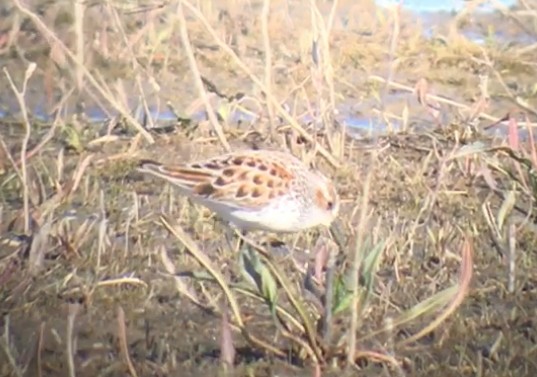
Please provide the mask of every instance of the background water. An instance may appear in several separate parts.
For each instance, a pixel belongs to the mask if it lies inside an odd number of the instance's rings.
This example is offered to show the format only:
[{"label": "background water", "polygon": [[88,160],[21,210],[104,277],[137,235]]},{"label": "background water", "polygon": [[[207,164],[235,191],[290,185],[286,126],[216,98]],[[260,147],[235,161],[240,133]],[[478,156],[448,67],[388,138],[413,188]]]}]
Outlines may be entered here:
[{"label": "background water", "polygon": [[[449,0],[445,1],[431,0],[405,0],[401,2],[405,9],[411,10],[417,12],[435,12],[446,11],[448,12],[461,10],[470,3],[470,1],[458,0]],[[510,7],[516,5],[517,1],[515,0],[495,0],[489,1],[485,0],[480,2],[479,10],[485,12],[489,12],[500,6]],[[377,0],[376,3],[381,6],[391,6],[399,3],[399,1],[389,0]]]},{"label": "background water", "polygon": [[[537,42],[535,35],[522,32],[515,34],[506,32],[507,28],[498,27],[496,18],[488,18],[489,14],[503,7],[508,8],[515,6],[518,0],[475,0],[471,1],[457,0],[376,0],[376,4],[381,7],[392,7],[400,3],[408,20],[409,12],[412,20],[418,20],[422,28],[421,32],[427,38],[445,40],[446,31],[440,27],[449,23],[455,17],[457,12],[463,11],[467,6],[471,8],[472,13],[486,14],[484,18],[470,18],[469,22],[459,30],[460,34],[477,45],[485,45],[489,39],[501,46],[514,42],[530,45]],[[360,130],[382,132],[400,127],[400,122],[393,122],[388,125],[380,119],[371,115],[370,109],[381,106],[375,99],[359,101],[352,97],[338,101],[338,121],[355,130]],[[90,98],[75,98],[63,107],[66,114],[83,113],[89,121],[102,122],[116,115],[116,111],[110,109],[106,105],[106,101],[101,101],[97,104]],[[45,121],[52,121],[55,116],[46,105],[44,81],[33,79],[26,99],[28,107],[35,118]],[[153,92],[151,85],[144,89],[149,109],[149,116],[155,121],[174,121],[177,117],[166,105],[166,90],[173,92],[173,89],[168,89],[169,83],[164,80],[167,84],[162,86],[160,93],[148,95]],[[7,118],[18,111],[19,107],[16,99],[6,90],[4,95],[0,95],[0,118]],[[402,104],[414,101],[415,107],[410,108],[410,114],[417,116],[415,99],[412,93],[395,93],[391,91],[382,97],[382,108],[392,100]],[[132,95],[127,101],[134,117],[143,123],[147,117],[141,105],[141,99]],[[230,122],[255,122],[252,116],[235,109],[230,115]],[[195,122],[206,118],[204,109],[184,115]],[[133,82],[126,80],[121,83],[125,86],[125,93],[136,93],[137,89]],[[404,73],[395,79],[404,83],[408,81]],[[348,21],[352,16],[342,11],[340,17]],[[313,121],[310,114],[299,121],[306,123]],[[431,124],[428,119],[412,122]],[[385,75],[386,71],[379,70],[371,73]],[[451,97],[436,87],[436,92]],[[84,101],[83,112],[78,109]],[[217,100],[213,106],[219,108]],[[347,22],[342,22],[343,30]]]}]

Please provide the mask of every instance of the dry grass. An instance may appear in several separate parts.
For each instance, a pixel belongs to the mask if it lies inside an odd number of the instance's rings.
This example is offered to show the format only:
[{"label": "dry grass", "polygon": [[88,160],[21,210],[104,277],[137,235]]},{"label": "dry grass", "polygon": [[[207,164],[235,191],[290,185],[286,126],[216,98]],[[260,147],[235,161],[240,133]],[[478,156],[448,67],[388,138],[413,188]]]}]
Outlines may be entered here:
[{"label": "dry grass", "polygon": [[[211,375],[329,375],[351,374],[410,376],[533,376],[537,371],[537,315],[536,233],[533,207],[537,194],[537,154],[533,141],[535,117],[535,47],[500,42],[491,35],[483,46],[467,40],[460,31],[468,21],[464,12],[429,40],[402,9],[380,11],[369,4],[309,2],[231,1],[218,7],[211,1],[132,4],[110,1],[88,4],[57,1],[28,7],[17,0],[9,7],[0,42],[5,96],[21,113],[3,119],[0,140],[0,304],[1,309],[0,376]],[[253,234],[238,251],[228,229],[208,212],[176,194],[173,188],[140,176],[132,168],[142,156],[178,162],[237,148],[284,148],[309,161],[334,178],[343,201],[338,229],[317,229],[276,239]],[[520,30],[535,36],[536,11],[523,2],[522,9],[493,16],[496,27],[511,35]],[[356,138],[340,113],[350,116],[360,113],[366,118],[405,132]],[[79,105],[83,103],[111,115],[107,121],[93,122]],[[169,108],[178,118],[166,123],[147,115]],[[46,105],[52,117],[44,123],[35,119],[35,104]],[[253,117],[239,122],[234,118],[239,112]]]}]

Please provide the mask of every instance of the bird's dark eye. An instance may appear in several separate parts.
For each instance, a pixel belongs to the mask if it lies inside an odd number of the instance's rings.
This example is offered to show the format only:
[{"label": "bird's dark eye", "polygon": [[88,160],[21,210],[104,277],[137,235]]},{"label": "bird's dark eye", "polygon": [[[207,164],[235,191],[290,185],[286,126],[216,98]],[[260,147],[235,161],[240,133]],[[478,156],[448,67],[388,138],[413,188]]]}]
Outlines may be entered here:
[{"label": "bird's dark eye", "polygon": [[327,204],[327,209],[329,210],[333,209],[334,203],[333,201],[328,201]]}]

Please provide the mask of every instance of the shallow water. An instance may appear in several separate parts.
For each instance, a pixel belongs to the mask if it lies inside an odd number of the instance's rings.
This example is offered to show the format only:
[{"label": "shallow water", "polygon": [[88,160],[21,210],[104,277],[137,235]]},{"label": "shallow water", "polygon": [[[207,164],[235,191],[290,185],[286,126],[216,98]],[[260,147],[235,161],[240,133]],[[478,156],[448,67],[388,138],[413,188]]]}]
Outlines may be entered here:
[{"label": "shallow water", "polygon": [[[379,115],[382,111],[394,109],[393,114],[401,114],[403,107],[408,106],[409,113],[408,124],[422,128],[426,128],[434,122],[418,104],[413,92],[391,90],[382,92],[380,98],[374,99],[369,98],[359,101],[354,97],[338,98],[335,118],[339,123],[360,134],[384,134],[400,130],[405,127],[402,121],[395,119],[387,123],[384,117]],[[146,124],[148,116],[155,124],[173,122],[179,115],[196,122],[207,119],[203,107],[185,108],[175,102],[178,98],[177,92],[182,90],[183,82],[172,74],[159,78],[160,87],[156,89],[147,82],[142,82],[143,90],[149,110],[147,115],[144,110],[144,102],[140,96],[128,93],[140,93],[134,81],[129,79],[112,79],[110,84],[116,81],[126,95],[123,101],[124,105],[139,122]],[[531,35],[510,26],[497,23],[499,15],[498,7],[512,7],[516,2],[512,0],[486,1],[471,12],[472,15],[460,31],[466,38],[477,45],[492,43],[499,46],[512,44],[527,45],[537,42],[536,35]],[[446,39],[447,29],[459,12],[468,9],[470,2],[459,0],[440,2],[432,0],[410,0],[402,2],[402,9],[406,17],[421,23],[423,35],[430,40],[437,40],[441,43],[449,43]],[[83,89],[82,94],[70,96],[61,109],[62,115],[67,116],[74,114],[83,115],[90,122],[101,123],[117,115],[117,112],[95,93],[90,94]],[[53,120],[57,113],[48,105],[45,79],[31,79],[25,100],[31,115],[36,119],[47,122]],[[9,89],[0,93],[0,118],[17,118],[19,113],[19,105]],[[254,123],[267,114],[259,114],[226,107],[225,121],[232,124],[243,123]],[[349,22],[356,15],[345,10],[348,5],[342,5],[333,29],[351,33],[356,32],[356,25],[352,26]],[[294,115],[300,124],[307,124],[315,120],[316,103],[309,103],[311,111],[306,111],[306,115]],[[349,77],[359,82],[358,86],[368,81],[360,70],[355,73],[349,72]],[[469,103],[454,90],[448,94],[440,93],[448,98],[461,103]],[[412,82],[416,78],[406,75],[402,70],[394,80],[400,82]],[[217,110],[226,101],[211,93],[211,101]],[[386,0],[379,0],[375,3],[381,7],[391,7],[398,2]],[[175,114],[167,105],[168,101],[185,113]],[[289,8],[289,17],[295,17],[300,10],[295,6]],[[370,72],[379,76],[388,77],[385,67],[378,72]],[[183,97],[196,97],[191,88],[187,88],[188,92]],[[293,108],[292,99],[282,103],[288,108]],[[389,40],[385,40],[384,50],[389,48]],[[0,64],[6,63],[5,56],[0,58]],[[497,109],[500,103],[495,103]]]},{"label": "shallow water", "polygon": [[[432,12],[455,12],[463,10],[464,8],[468,6],[469,1],[463,0],[450,0],[446,1],[428,0],[405,0],[401,2],[404,7],[414,12],[421,12],[425,13]],[[499,5],[506,7],[511,7],[517,4],[517,0],[505,0],[489,1],[485,0],[479,5],[478,10],[484,12],[493,12],[497,7]],[[376,0],[375,3],[380,6],[387,7],[392,6],[399,3],[399,1],[389,0]]]}]

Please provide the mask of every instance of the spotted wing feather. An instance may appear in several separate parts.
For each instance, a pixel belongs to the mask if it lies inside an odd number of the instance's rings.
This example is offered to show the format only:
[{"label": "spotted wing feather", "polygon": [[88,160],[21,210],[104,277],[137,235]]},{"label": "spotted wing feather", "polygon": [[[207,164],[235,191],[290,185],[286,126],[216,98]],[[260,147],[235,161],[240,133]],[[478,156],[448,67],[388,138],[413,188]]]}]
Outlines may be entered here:
[{"label": "spotted wing feather", "polygon": [[270,201],[287,193],[294,177],[291,171],[284,166],[282,162],[259,157],[254,154],[231,154],[182,166],[163,165],[153,162],[143,162],[138,170],[166,179],[171,183],[189,191],[195,196],[239,207],[259,208],[265,205]]}]

